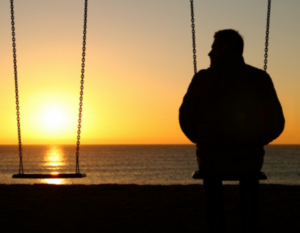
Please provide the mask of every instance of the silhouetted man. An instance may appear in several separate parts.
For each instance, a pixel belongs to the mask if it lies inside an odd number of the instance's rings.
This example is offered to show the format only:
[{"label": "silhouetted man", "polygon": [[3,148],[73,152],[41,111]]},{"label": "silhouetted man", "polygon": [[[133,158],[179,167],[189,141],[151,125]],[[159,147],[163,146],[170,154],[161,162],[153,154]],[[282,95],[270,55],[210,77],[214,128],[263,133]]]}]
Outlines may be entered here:
[{"label": "silhouetted man", "polygon": [[242,232],[260,233],[257,224],[257,212],[259,185],[259,181],[256,175],[262,168],[264,152],[263,147],[278,137],[283,131],[285,122],[281,106],[277,96],[270,76],[264,71],[245,64],[243,57],[243,40],[237,31],[229,29],[216,32],[210,54],[211,65],[208,69],[199,71],[193,78],[180,108],[179,120],[182,130],[191,141],[197,144],[197,156],[198,164],[204,173],[203,181],[206,204],[206,214],[210,232],[225,232],[225,225],[223,205],[222,180],[219,175],[223,172],[242,172],[246,175],[240,182],[240,206],[242,221]]}]

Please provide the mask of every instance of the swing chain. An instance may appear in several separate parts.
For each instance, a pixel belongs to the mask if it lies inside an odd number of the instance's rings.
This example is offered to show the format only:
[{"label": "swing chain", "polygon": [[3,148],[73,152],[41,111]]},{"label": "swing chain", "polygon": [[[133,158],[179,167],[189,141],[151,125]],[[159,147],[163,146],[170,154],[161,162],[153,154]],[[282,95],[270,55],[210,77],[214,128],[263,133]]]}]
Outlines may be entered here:
[{"label": "swing chain", "polygon": [[193,56],[194,72],[196,75],[197,71],[197,67],[196,54],[196,50],[195,33],[195,25],[194,20],[195,22],[194,17],[194,9],[193,0],[190,0],[191,6],[191,21],[192,33],[193,49]]},{"label": "swing chain", "polygon": [[265,46],[264,65],[264,69],[265,73],[267,69],[267,65],[268,59],[267,61],[268,55],[268,48],[269,42],[268,44],[269,39],[269,35],[270,21],[270,16],[271,4],[271,0],[268,0],[268,4],[267,21],[266,31]]},{"label": "swing chain", "polygon": [[22,151],[21,135],[20,122],[19,102],[18,82],[17,71],[17,67],[16,48],[15,30],[14,13],[14,7],[13,0],[10,1],[11,5],[11,22],[12,28],[11,26],[12,31],[13,59],[14,66],[14,70],[15,90],[16,107],[17,113],[16,111],[17,118],[18,136],[19,152],[19,156],[20,160],[19,165],[19,174],[23,174]]},{"label": "swing chain", "polygon": [[76,172],[77,174],[80,173],[79,166],[79,157],[80,141],[81,125],[82,119],[81,121],[82,113],[82,107],[84,83],[85,62],[86,41],[87,17],[87,10],[88,0],[85,0],[84,22],[83,39],[82,57],[81,74],[81,79],[80,94],[79,113],[77,137],[76,156]]}]

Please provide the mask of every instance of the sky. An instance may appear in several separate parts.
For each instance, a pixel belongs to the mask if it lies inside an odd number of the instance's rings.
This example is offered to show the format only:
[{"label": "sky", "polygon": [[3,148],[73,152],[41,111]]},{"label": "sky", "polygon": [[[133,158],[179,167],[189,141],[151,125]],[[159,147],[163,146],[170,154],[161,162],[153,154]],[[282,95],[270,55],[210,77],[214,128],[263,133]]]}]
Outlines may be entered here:
[{"label": "sky", "polygon": [[[89,0],[88,11],[87,41],[81,143],[86,144],[191,144],[183,134],[178,123],[178,110],[193,75],[190,0]],[[76,144],[79,101],[84,5],[84,0],[14,0],[18,74],[22,144]],[[299,90],[300,84],[300,45],[299,14],[300,0],[272,0],[271,12],[268,71],[272,79],[284,112],[286,124],[283,134],[272,144],[300,144],[300,94]],[[199,70],[208,68],[211,63],[208,56],[215,31],[231,28],[239,31],[245,42],[244,54],[245,62],[259,68],[263,68],[267,8],[267,0],[194,0],[196,33],[197,65]],[[17,131],[10,12],[10,0],[2,1],[0,3],[0,97],[1,103],[0,126],[0,144],[18,144]]]}]

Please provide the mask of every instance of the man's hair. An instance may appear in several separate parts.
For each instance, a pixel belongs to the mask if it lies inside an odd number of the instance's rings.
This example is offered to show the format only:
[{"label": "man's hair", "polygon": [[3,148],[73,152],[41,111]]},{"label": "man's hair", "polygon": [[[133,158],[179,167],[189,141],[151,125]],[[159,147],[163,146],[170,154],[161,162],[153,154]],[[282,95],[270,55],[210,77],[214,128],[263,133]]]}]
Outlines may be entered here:
[{"label": "man's hair", "polygon": [[232,51],[232,52],[242,55],[243,53],[244,42],[242,37],[238,32],[238,31],[231,29],[225,29],[227,30],[222,30],[215,32],[214,38],[217,39],[220,44],[220,46],[224,46],[227,45]]}]

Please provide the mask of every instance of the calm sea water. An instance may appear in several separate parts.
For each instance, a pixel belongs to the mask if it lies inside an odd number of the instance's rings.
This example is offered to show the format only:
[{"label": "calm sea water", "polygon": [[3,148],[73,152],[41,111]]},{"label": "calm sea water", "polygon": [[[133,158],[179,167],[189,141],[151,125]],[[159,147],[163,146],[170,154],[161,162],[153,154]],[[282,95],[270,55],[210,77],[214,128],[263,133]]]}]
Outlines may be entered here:
[{"label": "calm sea water", "polygon": [[[202,183],[202,181],[191,179],[192,172],[197,169],[195,151],[195,147],[191,145],[87,145],[81,146],[80,155],[80,170],[88,175],[82,179],[12,179],[12,174],[18,173],[18,168],[19,162],[17,146],[0,146],[0,184],[39,184],[43,183],[66,184],[105,184],[109,183],[122,184],[151,184],[155,185],[192,184]],[[65,145],[50,146],[42,145],[36,146],[23,146],[23,155],[24,173],[75,172],[75,146]],[[300,145],[270,145],[265,148],[266,152],[264,165],[262,170],[268,173],[268,180],[260,183],[276,184],[300,185]],[[223,184],[238,184],[238,182],[233,182],[227,181]]]}]

